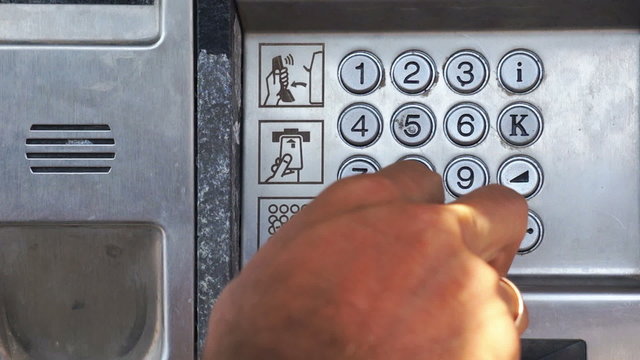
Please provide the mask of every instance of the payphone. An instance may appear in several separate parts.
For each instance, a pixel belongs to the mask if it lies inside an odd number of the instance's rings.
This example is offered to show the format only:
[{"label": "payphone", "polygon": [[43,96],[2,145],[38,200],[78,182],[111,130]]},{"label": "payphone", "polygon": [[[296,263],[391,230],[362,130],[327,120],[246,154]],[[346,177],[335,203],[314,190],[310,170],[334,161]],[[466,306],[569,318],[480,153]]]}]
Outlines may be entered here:
[{"label": "payphone", "polygon": [[0,1],[0,148],[2,168],[0,179],[0,360],[53,359],[194,359],[194,114],[192,2],[176,0],[6,1]]},{"label": "payphone", "polygon": [[[523,358],[540,358],[553,352],[558,359],[636,359],[640,349],[634,337],[640,327],[640,169],[639,165],[640,100],[640,4],[634,1],[596,2],[508,1],[237,1],[244,32],[242,260],[246,263],[284,222],[331,183],[348,176],[372,172],[405,158],[417,159],[427,167],[442,174],[448,202],[491,182],[508,186],[527,198],[530,207],[528,227],[510,275],[524,291],[531,318],[529,330],[525,334]],[[295,131],[310,134],[295,154],[305,161],[296,176],[278,179],[271,176],[274,160],[282,152],[273,142],[273,135]],[[316,102],[283,93],[281,85],[305,82],[303,65],[313,64],[315,76],[303,87],[319,95]],[[280,164],[292,162],[293,154],[282,156]]]}]

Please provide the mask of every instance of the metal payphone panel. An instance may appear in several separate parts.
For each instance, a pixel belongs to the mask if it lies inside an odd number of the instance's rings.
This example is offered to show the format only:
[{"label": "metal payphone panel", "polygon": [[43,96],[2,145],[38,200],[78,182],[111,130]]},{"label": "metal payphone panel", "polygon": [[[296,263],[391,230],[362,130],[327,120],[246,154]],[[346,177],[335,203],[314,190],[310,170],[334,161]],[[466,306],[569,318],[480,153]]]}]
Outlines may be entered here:
[{"label": "metal payphone panel", "polygon": [[[540,30],[544,25],[520,28],[508,22],[498,31],[478,20],[477,29],[456,30],[456,24],[438,23],[421,31],[394,32],[393,24],[406,31],[394,18],[402,9],[388,10],[390,19],[379,32],[365,19],[338,29],[356,27],[358,32],[328,32],[326,24],[349,20],[345,14],[330,20],[331,9],[318,10],[325,22],[310,20],[306,29],[300,18],[279,27],[258,2],[244,1],[239,8],[247,20],[244,50],[244,152],[242,254],[245,263],[276,230],[337,178],[373,171],[410,156],[443,175],[448,202],[484,183],[502,183],[527,196],[531,211],[529,228],[510,274],[524,288],[532,318],[526,338],[584,339],[591,359],[633,359],[640,350],[634,339],[640,319],[640,284],[633,280],[640,275],[639,131],[640,109],[640,33],[637,19],[619,17],[620,25],[594,13],[581,24],[572,23],[569,30]],[[308,11],[320,3],[302,4],[295,2],[289,12],[303,18],[305,5]],[[373,10],[382,3],[364,5],[363,14],[379,14]],[[358,5],[343,5],[347,12],[357,12]],[[443,8],[434,1],[434,12]],[[427,12],[428,2],[419,5]]]},{"label": "metal payphone panel", "polygon": [[[0,160],[3,170],[0,176],[0,288],[0,359],[186,359],[194,357],[194,157],[193,60],[192,3],[178,0],[154,1],[149,5],[58,5],[0,4],[0,18],[13,14],[9,21],[0,21]],[[74,21],[62,21],[72,12]],[[82,30],[87,24],[95,24],[95,28]],[[34,20],[43,16],[42,24]]]}]

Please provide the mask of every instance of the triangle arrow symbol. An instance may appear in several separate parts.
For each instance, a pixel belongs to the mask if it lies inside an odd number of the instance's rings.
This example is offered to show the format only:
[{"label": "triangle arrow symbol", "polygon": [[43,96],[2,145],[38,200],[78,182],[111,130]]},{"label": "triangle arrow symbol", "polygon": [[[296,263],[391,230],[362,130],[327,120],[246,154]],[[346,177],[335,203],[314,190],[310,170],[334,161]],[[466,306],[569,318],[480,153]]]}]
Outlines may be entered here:
[{"label": "triangle arrow symbol", "polygon": [[510,183],[528,183],[530,180],[529,174],[529,170],[527,170],[514,178],[510,180]]}]

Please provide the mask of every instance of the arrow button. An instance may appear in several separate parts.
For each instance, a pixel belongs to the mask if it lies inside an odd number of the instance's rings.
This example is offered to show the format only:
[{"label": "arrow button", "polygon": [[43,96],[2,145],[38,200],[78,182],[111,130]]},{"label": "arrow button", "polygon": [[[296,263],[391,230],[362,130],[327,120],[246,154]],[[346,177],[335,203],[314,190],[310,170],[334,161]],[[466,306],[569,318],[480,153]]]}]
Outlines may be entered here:
[{"label": "arrow button", "polygon": [[498,180],[500,184],[510,188],[522,195],[528,199],[536,195],[542,186],[543,180],[543,174],[540,165],[532,158],[525,156],[516,156],[509,159],[502,164],[498,172]]}]

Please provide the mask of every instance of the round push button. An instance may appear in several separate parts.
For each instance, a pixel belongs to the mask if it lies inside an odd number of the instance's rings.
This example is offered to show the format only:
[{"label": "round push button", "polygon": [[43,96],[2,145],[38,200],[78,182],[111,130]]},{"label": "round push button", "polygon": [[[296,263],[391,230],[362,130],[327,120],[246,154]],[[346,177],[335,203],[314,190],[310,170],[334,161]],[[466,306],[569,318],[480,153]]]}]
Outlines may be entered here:
[{"label": "round push button", "polygon": [[393,135],[396,140],[405,146],[414,147],[420,146],[426,144],[433,137],[435,128],[435,117],[430,109],[422,104],[414,103],[407,104],[399,108],[393,115],[391,121],[391,126]]},{"label": "round push button", "polygon": [[536,195],[542,186],[543,180],[543,174],[541,168],[537,162],[530,157],[522,156],[516,156],[509,159],[500,166],[498,173],[498,180],[500,184],[510,188],[528,199]]},{"label": "round push button", "polygon": [[486,136],[488,132],[488,115],[479,105],[471,103],[465,103],[456,106],[447,113],[445,120],[445,133],[450,140],[457,145],[464,147],[469,147],[474,146],[481,142]]},{"label": "round push button", "polygon": [[469,50],[465,50],[456,53],[449,58],[445,65],[444,72],[448,86],[454,91],[461,94],[468,95],[479,92],[486,84],[488,80],[489,67],[485,58],[480,54],[474,51]]},{"label": "round push button", "polygon": [[498,67],[499,80],[501,85],[509,91],[518,94],[526,94],[536,89],[541,82],[543,77],[543,67],[540,58],[533,52],[526,50],[514,50],[503,57]]},{"label": "round push button", "polygon": [[382,129],[382,119],[380,113],[373,106],[366,104],[354,104],[345,109],[340,116],[338,122],[339,132],[344,141],[355,147],[365,147],[374,143],[380,136]]},{"label": "round push button", "polygon": [[499,116],[498,125],[499,134],[504,141],[514,146],[522,147],[530,145],[536,141],[541,135],[543,127],[543,121],[540,112],[532,105],[525,103],[516,103],[505,108]]},{"label": "round push button", "polygon": [[539,217],[533,211],[529,211],[528,216],[527,228],[523,239],[519,247],[518,254],[524,254],[529,253],[536,249],[540,244],[544,235],[544,231],[542,223]]},{"label": "round push button", "polygon": [[370,93],[377,89],[381,82],[383,76],[382,65],[379,59],[372,53],[364,51],[357,51],[346,56],[342,61],[339,67],[339,78],[342,85],[346,90],[354,94],[361,95],[365,95]]},{"label": "round push button", "polygon": [[458,157],[451,161],[444,171],[444,175],[445,187],[452,196],[457,197],[465,195],[479,188],[488,184],[489,180],[489,175],[486,165],[479,159],[475,157],[466,155]]},{"label": "round push button", "polygon": [[410,95],[422,93],[431,87],[435,78],[435,65],[433,60],[424,52],[413,50],[401,54],[394,62],[391,69],[392,81],[396,88],[402,92]]},{"label": "round push button", "polygon": [[373,159],[369,157],[365,156],[355,156],[346,160],[340,167],[338,174],[338,179],[342,179],[347,177],[352,176],[363,174],[374,173],[380,170],[380,165]]},{"label": "round push button", "polygon": [[408,155],[403,157],[398,161],[412,160],[417,161],[424,165],[427,169],[431,171],[435,171],[435,167],[433,165],[429,160],[424,157],[417,155]]}]

